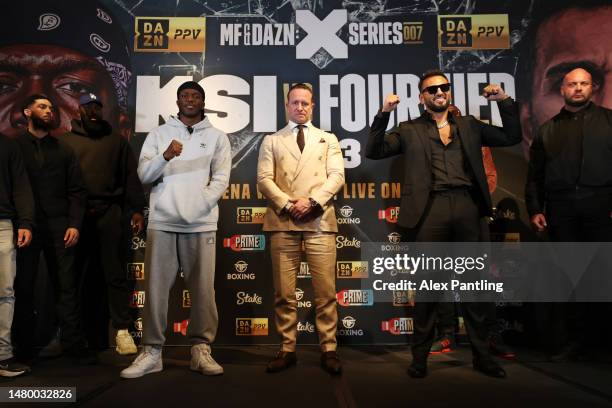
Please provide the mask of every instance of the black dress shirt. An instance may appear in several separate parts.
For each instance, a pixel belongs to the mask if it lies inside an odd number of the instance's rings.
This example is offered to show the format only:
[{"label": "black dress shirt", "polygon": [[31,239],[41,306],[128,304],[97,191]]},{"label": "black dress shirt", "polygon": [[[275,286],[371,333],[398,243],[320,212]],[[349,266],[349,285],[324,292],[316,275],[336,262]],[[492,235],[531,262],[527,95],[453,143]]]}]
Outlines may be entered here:
[{"label": "black dress shirt", "polygon": [[16,139],[20,146],[35,200],[37,223],[48,218],[67,217],[68,227],[80,228],[85,210],[86,191],[82,179],[78,161],[72,149],[55,137],[48,135],[39,139],[27,131]]}]

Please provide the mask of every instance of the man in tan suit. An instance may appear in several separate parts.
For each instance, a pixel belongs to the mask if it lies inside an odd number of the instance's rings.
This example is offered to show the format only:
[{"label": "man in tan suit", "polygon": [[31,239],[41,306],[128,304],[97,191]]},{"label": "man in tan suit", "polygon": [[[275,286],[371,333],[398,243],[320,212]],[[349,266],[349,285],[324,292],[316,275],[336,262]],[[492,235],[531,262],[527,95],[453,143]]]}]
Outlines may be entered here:
[{"label": "man in tan suit", "polygon": [[296,274],[300,266],[302,245],[304,246],[315,292],[316,322],[321,350],[321,366],[331,374],[341,373],[341,364],[336,351],[336,334],[337,320],[335,278],[336,249],[335,240],[337,225],[332,198],[344,184],[344,167],[342,154],[336,137],[313,126],[311,120],[314,105],[312,89],[302,83],[294,85],[289,89],[286,106],[289,121],[288,125],[276,133],[265,137],[260,148],[257,177],[259,190],[268,200],[268,207],[264,220],[263,230],[271,232],[271,252],[275,293],[275,319],[277,328],[282,340],[280,351],[267,366],[267,372],[278,372],[295,364],[297,360],[295,352],[297,332]]}]

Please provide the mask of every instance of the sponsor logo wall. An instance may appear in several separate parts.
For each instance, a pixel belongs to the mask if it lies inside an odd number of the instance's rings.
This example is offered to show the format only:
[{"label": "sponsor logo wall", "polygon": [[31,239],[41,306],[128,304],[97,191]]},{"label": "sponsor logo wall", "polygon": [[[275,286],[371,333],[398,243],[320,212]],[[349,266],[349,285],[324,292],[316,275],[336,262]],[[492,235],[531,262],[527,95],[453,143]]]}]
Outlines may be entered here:
[{"label": "sponsor logo wall", "polygon": [[[146,134],[176,112],[176,87],[184,81],[195,79],[205,88],[207,114],[214,125],[229,134],[234,162],[229,187],[220,202],[215,281],[219,319],[218,344],[258,344],[279,342],[274,325],[274,297],[268,235],[261,231],[267,203],[256,188],[257,153],[262,137],[286,125],[284,108],[286,89],[296,81],[312,84],[316,96],[313,124],[338,136],[345,160],[346,182],[334,201],[339,230],[336,240],[337,258],[335,270],[339,319],[338,332],[340,344],[406,343],[412,331],[413,294],[399,291],[383,302],[361,283],[370,277],[370,265],[360,257],[361,242],[382,242],[392,246],[401,244],[401,232],[397,223],[401,198],[406,192],[402,185],[402,164],[400,159],[373,161],[363,157],[369,126],[387,93],[397,93],[402,100],[390,119],[390,126],[420,115],[418,100],[418,75],[426,69],[440,67],[450,75],[456,104],[464,114],[471,114],[487,122],[501,124],[497,107],[479,96],[479,88],[490,82],[501,83],[512,97],[517,93],[514,72],[516,59],[511,40],[526,10],[488,7],[487,14],[478,14],[478,10],[440,9],[439,15],[428,8],[380,6],[380,2],[363,2],[362,8],[339,1],[326,1],[324,6],[294,10],[288,2],[269,1],[253,9],[238,1],[180,2],[173,6],[157,0],[139,3],[128,12],[115,1],[101,1],[104,16],[121,24],[127,44],[110,44],[102,36],[98,42],[113,49],[128,46],[132,71],[127,112],[133,120],[132,147],[138,153]],[[317,343],[311,269],[304,256],[296,273],[299,342]],[[193,299],[179,271],[169,301],[167,344],[189,344],[186,336]],[[146,238],[143,234],[128,241],[132,256],[125,273],[135,286],[129,306],[140,315],[147,300],[144,283],[148,277],[144,262]],[[49,13],[41,30],[55,30],[60,18]],[[145,323],[139,317],[133,335],[138,341]]]}]

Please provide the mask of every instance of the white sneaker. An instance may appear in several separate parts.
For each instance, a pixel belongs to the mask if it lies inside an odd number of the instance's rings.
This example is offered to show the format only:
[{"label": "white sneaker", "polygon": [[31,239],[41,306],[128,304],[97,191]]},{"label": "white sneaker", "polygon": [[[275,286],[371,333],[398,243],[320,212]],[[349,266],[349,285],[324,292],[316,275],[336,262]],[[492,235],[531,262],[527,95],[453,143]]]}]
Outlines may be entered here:
[{"label": "white sneaker", "polygon": [[116,338],[116,347],[115,349],[118,354],[123,355],[137,354],[137,348],[131,335],[126,329],[122,329],[117,331]]},{"label": "white sneaker", "polygon": [[148,346],[145,346],[142,353],[138,355],[132,364],[127,368],[121,371],[120,377],[125,378],[137,378],[148,374],[162,371],[163,367],[162,356],[162,352],[161,348],[156,348]]},{"label": "white sneaker", "polygon": [[191,347],[191,359],[190,368],[191,370],[200,372],[205,375],[220,375],[224,372],[222,367],[214,360],[210,354],[211,350],[209,345],[202,343],[203,344],[198,344]]}]

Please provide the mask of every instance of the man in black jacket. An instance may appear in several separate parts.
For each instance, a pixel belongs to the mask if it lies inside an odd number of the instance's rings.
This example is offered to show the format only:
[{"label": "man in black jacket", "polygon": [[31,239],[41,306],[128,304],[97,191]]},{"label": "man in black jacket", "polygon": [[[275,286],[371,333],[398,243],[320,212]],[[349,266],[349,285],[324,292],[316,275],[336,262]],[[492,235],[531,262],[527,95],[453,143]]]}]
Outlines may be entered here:
[{"label": "man in black jacket", "polygon": [[[99,302],[99,289],[91,281],[97,281],[87,273],[94,265],[101,265],[106,283],[112,323],[117,332],[116,339],[116,351],[123,355],[136,353],[137,349],[129,331],[132,324],[132,317],[129,308],[129,300],[131,293],[126,274],[122,219],[122,212],[132,212],[131,219],[133,234],[139,234],[144,228],[143,210],[146,205],[142,186],[136,172],[137,162],[127,141],[120,136],[103,117],[103,106],[100,98],[91,92],[80,96],[80,120],[72,120],[72,130],[64,136],[63,141],[74,150],[79,161],[87,191],[87,203],[81,238],[78,248],[77,264],[83,284],[83,302],[88,301],[89,305]],[[96,341],[96,330],[91,329],[92,344]]]},{"label": "man in black jacket", "polygon": [[[548,230],[550,240],[558,242],[610,242],[612,238],[612,110],[595,105],[591,100],[594,88],[601,84],[593,83],[592,75],[585,67],[572,69],[564,76],[560,91],[564,99],[564,106],[559,113],[540,127],[530,149],[530,160],[525,191],[526,203],[532,226],[536,231]],[[553,305],[553,310],[557,309],[557,316],[552,318],[555,332],[552,337],[568,344],[552,344],[553,360],[561,360],[576,354],[586,339],[589,324],[584,321],[587,316],[585,304]]]},{"label": "man in black jacket", "polygon": [[[13,320],[14,304],[14,296],[13,285],[16,274],[15,251],[15,242],[17,248],[24,248],[28,246],[32,237],[31,232],[34,221],[34,203],[30,186],[23,162],[22,155],[16,143],[0,134],[0,376],[13,377],[29,372],[29,367],[16,361],[13,355],[11,341],[11,325]],[[16,241],[13,227],[17,228]]]},{"label": "man in black jacket", "polygon": [[33,232],[32,245],[18,252],[17,261],[18,271],[15,283],[16,297],[16,311],[14,327],[18,358],[28,361],[34,358],[36,320],[34,291],[40,253],[44,253],[48,271],[56,293],[56,307],[62,333],[61,341],[64,352],[82,363],[94,363],[97,359],[87,350],[80,323],[76,275],[74,269],[74,247],[78,241],[84,210],[85,192],[77,159],[72,149],[48,133],[55,122],[53,104],[45,95],[35,94],[28,97],[23,106],[23,113],[28,122],[28,129],[17,140],[22,151],[36,206],[36,226]]},{"label": "man in black jacket", "polygon": [[[405,156],[405,168],[398,224],[404,229],[403,235],[406,241],[427,242],[478,242],[480,235],[480,218],[491,213],[491,201],[484,169],[481,146],[508,146],[520,143],[521,133],[517,104],[512,101],[498,85],[488,85],[484,90],[484,95],[488,100],[497,101],[504,127],[500,128],[483,123],[471,116],[455,117],[448,112],[451,97],[450,84],[443,72],[432,70],[423,74],[419,83],[420,99],[426,110],[421,117],[411,121],[403,122],[386,134],[390,113],[399,103],[398,95],[389,95],[372,123],[365,156],[371,159],[381,159],[400,154]],[[412,347],[413,361],[408,371],[412,377],[423,377],[428,373],[426,360],[434,338],[434,326],[437,303],[417,302],[414,317],[415,321]],[[482,322],[482,310],[477,303],[462,303],[462,309],[474,355],[474,368],[494,377],[505,377],[505,371],[492,360],[486,342],[486,330]]]}]

